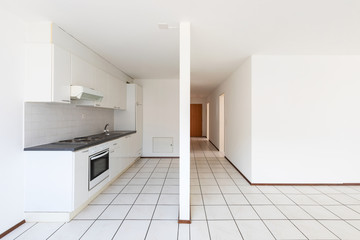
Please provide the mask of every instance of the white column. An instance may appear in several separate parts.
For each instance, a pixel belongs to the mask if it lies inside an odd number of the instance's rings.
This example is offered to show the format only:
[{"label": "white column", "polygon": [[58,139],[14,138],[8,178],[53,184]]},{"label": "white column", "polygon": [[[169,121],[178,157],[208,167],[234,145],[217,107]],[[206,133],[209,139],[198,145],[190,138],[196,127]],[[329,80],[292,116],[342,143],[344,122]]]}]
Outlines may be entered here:
[{"label": "white column", "polygon": [[180,97],[180,138],[179,145],[180,149],[179,184],[179,223],[190,223],[190,153],[190,22],[180,22],[180,79],[179,83]]}]

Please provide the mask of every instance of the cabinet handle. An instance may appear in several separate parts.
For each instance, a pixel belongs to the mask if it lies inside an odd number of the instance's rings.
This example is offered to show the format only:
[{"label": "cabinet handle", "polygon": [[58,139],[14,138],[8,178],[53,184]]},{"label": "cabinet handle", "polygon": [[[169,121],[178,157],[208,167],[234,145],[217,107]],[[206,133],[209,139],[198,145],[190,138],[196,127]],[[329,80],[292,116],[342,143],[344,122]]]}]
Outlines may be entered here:
[{"label": "cabinet handle", "polygon": [[118,144],[117,143],[113,143],[114,146]]},{"label": "cabinet handle", "polygon": [[82,151],[82,153],[85,153],[90,151],[88,150],[84,150],[86,151]]},{"label": "cabinet handle", "polygon": [[114,150],[110,152],[110,153],[114,153]]},{"label": "cabinet handle", "polygon": [[95,106],[100,106],[100,104],[95,104]]},{"label": "cabinet handle", "polygon": [[70,102],[70,100],[62,100],[60,101],[66,102]]}]

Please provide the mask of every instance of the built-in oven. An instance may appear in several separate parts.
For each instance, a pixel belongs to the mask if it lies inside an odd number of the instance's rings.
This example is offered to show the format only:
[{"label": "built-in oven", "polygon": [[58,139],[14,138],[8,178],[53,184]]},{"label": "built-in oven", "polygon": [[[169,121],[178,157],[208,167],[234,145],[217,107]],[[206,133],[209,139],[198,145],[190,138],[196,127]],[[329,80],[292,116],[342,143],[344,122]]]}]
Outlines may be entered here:
[{"label": "built-in oven", "polygon": [[109,150],[108,148],[104,149],[94,148],[90,150],[89,151],[89,180],[88,189],[90,190],[103,181],[107,178],[109,177]]}]

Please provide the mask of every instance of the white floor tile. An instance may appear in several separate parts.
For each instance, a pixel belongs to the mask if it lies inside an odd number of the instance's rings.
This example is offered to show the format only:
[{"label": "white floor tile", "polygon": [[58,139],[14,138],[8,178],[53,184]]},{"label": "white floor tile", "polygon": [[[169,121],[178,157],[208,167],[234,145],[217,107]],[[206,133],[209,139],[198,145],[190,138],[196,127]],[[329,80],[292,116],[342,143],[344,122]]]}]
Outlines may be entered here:
[{"label": "white floor tile", "polygon": [[203,197],[204,205],[226,205],[226,204],[225,200],[222,194],[204,194]]},{"label": "white floor tile", "polygon": [[162,186],[151,185],[147,185],[143,188],[142,193],[157,193],[159,194],[161,192],[162,188]]},{"label": "white floor tile", "polygon": [[165,194],[179,194],[179,186],[163,186],[162,193]]},{"label": "white floor tile", "polygon": [[127,205],[129,204],[133,204],[137,198],[139,194],[119,194],[114,200],[112,203],[113,204],[123,204]]},{"label": "white floor tile", "polygon": [[105,193],[113,193],[117,194],[121,192],[124,187],[125,186],[118,185],[120,186],[114,185],[112,185],[110,186],[102,192]]},{"label": "white floor tile", "polygon": [[122,222],[122,220],[98,220],[94,222],[94,223],[83,236],[81,239],[84,240],[98,240],[100,235],[101,236],[101,240],[111,240]]},{"label": "white floor tile", "polygon": [[146,185],[163,185],[163,184],[165,180],[164,178],[150,178],[147,183]]},{"label": "white floor tile", "polygon": [[303,209],[310,214],[313,218],[318,219],[339,219],[339,218],[328,210],[321,206],[302,206]]},{"label": "white floor tile", "polygon": [[[33,240],[46,239],[52,235],[55,231],[61,227],[64,223],[37,223],[18,237],[15,239],[22,240]],[[5,239],[7,238],[2,238]]]},{"label": "white floor tile", "polygon": [[208,225],[206,221],[192,221],[192,222],[190,225],[190,235],[192,240],[210,240]]},{"label": "white floor tile", "polygon": [[257,186],[257,187],[262,193],[269,194],[281,194],[281,193],[276,187],[272,186]]},{"label": "white floor tile", "polygon": [[231,221],[208,221],[211,239],[222,240],[238,240],[242,239],[242,238],[235,222],[233,220]]},{"label": "white floor tile", "polygon": [[206,218],[205,211],[203,206],[191,206],[191,219],[194,220],[206,220]]},{"label": "white floor tile", "polygon": [[146,240],[177,240],[178,225],[177,220],[168,221],[162,220],[153,220],[150,225]]},{"label": "white floor tile", "polygon": [[157,206],[154,213],[153,219],[157,219],[159,220],[163,219],[168,220],[177,220],[178,218],[178,213],[179,209],[178,206],[157,205]]},{"label": "white floor tile", "polygon": [[220,189],[223,194],[241,194],[241,192],[237,186],[220,186]]},{"label": "white floor tile", "polygon": [[258,206],[253,206],[256,212],[257,212],[261,219],[286,219],[286,217],[274,206],[269,205],[265,206],[260,206],[260,205]]},{"label": "white floor tile", "polygon": [[143,187],[144,186],[134,185],[129,185],[125,187],[122,191],[122,193],[131,193],[135,194],[136,193],[140,193]]},{"label": "white floor tile", "polygon": [[308,195],[308,197],[309,197],[316,202],[321,205],[338,205],[342,204],[337,201],[329,197],[324,194],[316,194],[314,195]]},{"label": "white floor tile", "polygon": [[104,210],[105,210],[108,205],[89,205],[78,214],[74,219],[97,219]]},{"label": "white floor tile", "polygon": [[255,186],[239,186],[240,191],[245,194],[259,194],[262,192]]},{"label": "white floor tile", "polygon": [[179,224],[178,233],[178,239],[176,240],[190,240],[190,224]]},{"label": "white floor tile", "polygon": [[325,208],[326,208],[333,213],[342,219],[351,220],[356,220],[360,219],[360,214],[345,206],[325,206]]},{"label": "white floor tile", "polygon": [[220,188],[217,186],[201,186],[201,190],[202,194],[221,194]]},{"label": "white floor tile", "polygon": [[128,239],[135,240],[144,240],[150,224],[150,220],[124,220],[114,238],[114,240],[124,240]]},{"label": "white floor tile", "polygon": [[261,220],[237,220],[236,223],[239,228],[244,240],[275,240],[275,239],[271,233],[264,224]]},{"label": "white floor tile", "polygon": [[276,239],[281,240],[285,239],[290,240],[295,240],[306,239],[306,237],[288,220],[265,220],[264,222]]},{"label": "white floor tile", "polygon": [[124,219],[131,207],[131,205],[111,205],[100,215],[99,219]]},{"label": "white floor tile", "polygon": [[179,195],[175,194],[161,194],[159,200],[158,204],[165,205],[178,205],[179,203]]},{"label": "white floor tile", "polygon": [[360,205],[360,200],[356,199],[344,194],[328,194],[328,196],[341,203],[347,205],[345,204],[349,204]]},{"label": "white floor tile", "polygon": [[70,240],[78,240],[87,230],[93,223],[95,221],[89,220],[74,220],[67,223],[66,223],[52,235],[49,239],[52,240],[65,240],[63,239]]},{"label": "white floor tile", "polygon": [[323,239],[324,240],[338,239],[337,237],[326,228],[317,221],[315,220],[292,220],[293,224],[309,239],[314,239],[319,240]]},{"label": "white floor tile", "polygon": [[246,199],[243,194],[224,194],[224,197],[228,205],[248,205],[249,203]]},{"label": "white floor tile", "polygon": [[117,195],[118,194],[100,194],[89,204],[109,204],[114,200]]},{"label": "white floor tile", "polygon": [[360,230],[360,220],[348,220],[347,222],[351,225],[359,230]]},{"label": "white floor tile", "polygon": [[231,205],[233,206],[229,206],[231,212],[234,217],[234,219],[259,219],[259,217],[257,213],[254,210],[252,206],[239,206]]},{"label": "white floor tile", "polygon": [[285,195],[283,194],[265,194],[268,199],[274,204],[279,205],[294,205],[296,204]]},{"label": "white floor tile", "polygon": [[135,202],[135,204],[144,204],[146,205],[157,204],[159,197],[160,194],[140,194]]},{"label": "white floor tile", "polygon": [[312,219],[314,218],[310,215],[300,207],[299,206],[291,205],[279,205],[278,207],[281,212],[289,219]]},{"label": "white floor tile", "polygon": [[360,239],[360,231],[346,222],[345,221],[337,220],[321,220],[320,223],[322,224],[334,234],[341,239],[353,240],[357,240]]},{"label": "white floor tile", "polygon": [[294,202],[299,205],[319,205],[319,204],[307,196],[306,195],[298,194],[287,194],[287,197],[291,199]]},{"label": "white floor tile", "polygon": [[272,205],[272,203],[268,200],[264,194],[244,194],[244,195],[250,204],[255,205]]},{"label": "white floor tile", "polygon": [[155,205],[134,205],[131,209],[126,218],[127,219],[137,219],[146,220],[151,219],[155,208]]},{"label": "white floor tile", "polygon": [[205,206],[206,215],[208,220],[226,220],[233,219],[233,218],[227,206]]}]

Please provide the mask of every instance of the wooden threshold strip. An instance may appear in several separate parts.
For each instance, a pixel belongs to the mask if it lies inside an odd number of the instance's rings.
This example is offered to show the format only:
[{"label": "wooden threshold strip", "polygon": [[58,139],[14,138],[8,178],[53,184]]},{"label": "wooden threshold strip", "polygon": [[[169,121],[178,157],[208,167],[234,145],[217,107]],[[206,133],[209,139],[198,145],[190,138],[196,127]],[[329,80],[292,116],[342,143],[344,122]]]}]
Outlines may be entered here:
[{"label": "wooden threshold strip", "polygon": [[13,231],[17,228],[21,226],[21,225],[25,223],[25,220],[23,220],[21,221],[12,227],[0,234],[0,239],[4,237],[8,234]]}]

